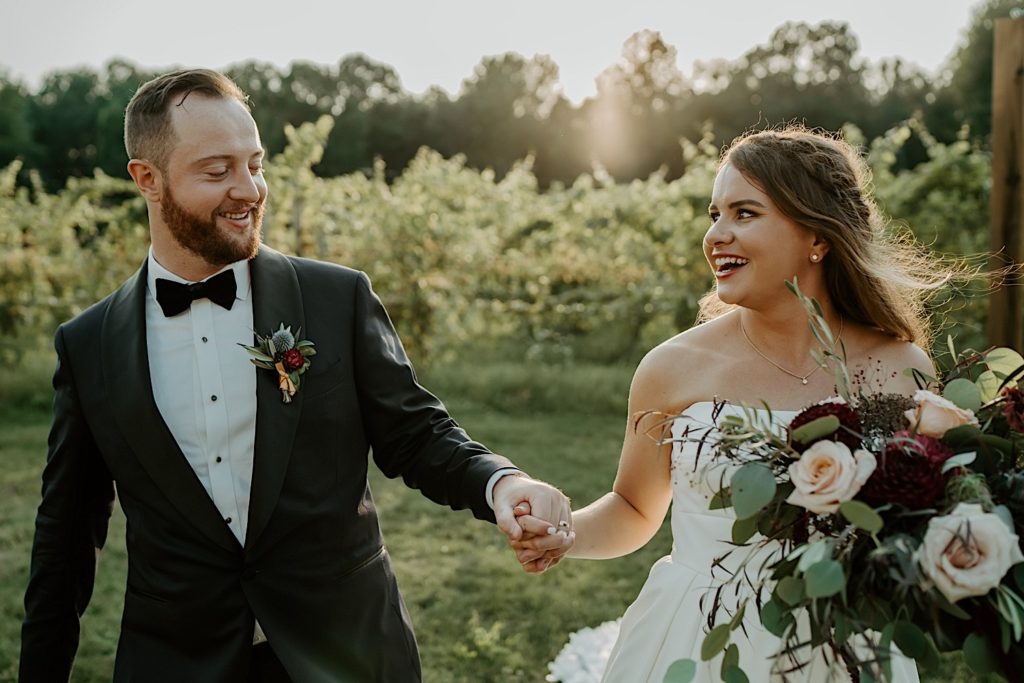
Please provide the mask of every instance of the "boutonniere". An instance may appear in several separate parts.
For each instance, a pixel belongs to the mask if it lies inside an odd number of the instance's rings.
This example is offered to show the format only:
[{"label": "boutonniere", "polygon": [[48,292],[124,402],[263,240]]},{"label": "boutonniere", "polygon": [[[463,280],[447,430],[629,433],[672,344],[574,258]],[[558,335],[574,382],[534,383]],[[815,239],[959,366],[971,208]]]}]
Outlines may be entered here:
[{"label": "boutonniere", "polygon": [[301,327],[297,333],[293,334],[290,327],[281,323],[278,330],[264,337],[256,333],[257,345],[253,346],[241,344],[252,356],[251,361],[257,367],[277,372],[283,403],[290,403],[298,389],[301,381],[301,376],[311,365],[310,357],[316,354],[313,341],[301,339]]}]

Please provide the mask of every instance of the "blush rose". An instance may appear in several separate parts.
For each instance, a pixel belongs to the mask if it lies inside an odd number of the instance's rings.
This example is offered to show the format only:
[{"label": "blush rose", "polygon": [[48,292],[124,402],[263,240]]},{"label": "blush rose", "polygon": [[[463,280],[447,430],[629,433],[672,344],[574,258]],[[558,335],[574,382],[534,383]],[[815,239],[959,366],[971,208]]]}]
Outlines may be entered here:
[{"label": "blush rose", "polygon": [[802,507],[819,514],[835,512],[842,503],[852,499],[865,483],[877,466],[876,458],[870,451],[859,449],[852,453],[845,444],[833,441],[818,441],[803,453],[798,461],[789,466],[790,478],[795,488],[787,499],[788,503]]},{"label": "blush rose", "polygon": [[972,411],[960,408],[950,401],[928,390],[918,390],[912,398],[918,405],[904,413],[910,424],[911,431],[935,438],[941,438],[950,429],[969,424],[976,426],[980,424]]},{"label": "blush rose", "polygon": [[950,514],[930,519],[922,544],[914,555],[923,572],[951,603],[967,597],[984,595],[998,585],[1011,566],[1024,560],[1020,549],[1018,536],[995,514],[985,512],[980,504],[960,503]]}]

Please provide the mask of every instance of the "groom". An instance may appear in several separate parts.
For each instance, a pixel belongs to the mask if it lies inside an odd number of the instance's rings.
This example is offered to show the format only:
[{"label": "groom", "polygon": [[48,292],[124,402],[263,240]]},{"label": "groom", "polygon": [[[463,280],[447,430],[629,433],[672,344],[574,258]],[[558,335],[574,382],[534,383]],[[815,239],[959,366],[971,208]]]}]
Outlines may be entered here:
[{"label": "groom", "polygon": [[[131,175],[147,203],[152,247],[140,270],[118,290],[57,330],[54,413],[25,601],[20,673],[22,683],[68,681],[78,642],[80,616],[88,604],[116,490],[127,521],[128,578],[114,681],[216,683],[259,681],[404,683],[421,680],[416,644],[385,548],[367,482],[368,451],[385,475],[399,477],[437,502],[496,522],[511,540],[522,535],[513,511],[518,506],[567,530],[545,540],[553,562],[571,546],[569,501],[554,488],[531,479],[464,433],[436,398],[419,386],[390,320],[364,274],[335,265],[285,256],[260,244],[260,223],[267,194],[260,139],[244,95],[234,83],[216,71],[196,70],[169,73],[141,86],[126,110],[125,137]],[[243,346],[283,326],[313,344],[314,356],[285,353],[287,339],[270,350],[269,368],[257,368]],[[287,372],[301,370],[296,387]]]}]

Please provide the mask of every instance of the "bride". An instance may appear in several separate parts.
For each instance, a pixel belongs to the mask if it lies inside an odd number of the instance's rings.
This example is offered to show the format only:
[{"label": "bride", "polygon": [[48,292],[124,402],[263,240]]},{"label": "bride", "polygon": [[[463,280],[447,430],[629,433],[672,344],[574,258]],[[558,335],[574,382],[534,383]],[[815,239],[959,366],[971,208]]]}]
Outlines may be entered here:
[{"label": "bride", "polygon": [[[917,385],[902,372],[909,367],[933,375],[932,363],[922,347],[928,343],[928,325],[923,312],[923,296],[949,279],[943,269],[910,247],[884,238],[884,225],[867,191],[868,170],[857,152],[843,140],[797,127],[748,134],[736,140],[722,156],[709,209],[710,225],[702,245],[717,285],[701,303],[701,324],[655,347],[639,364],[629,392],[629,420],[612,491],[572,515],[576,540],[569,557],[606,560],[631,553],[646,544],[660,527],[672,502],[673,553],[654,564],[644,588],[625,614],[603,678],[604,683],[662,682],[671,663],[687,657],[699,662],[696,681],[718,681],[722,655],[703,663],[700,657],[709,595],[726,575],[712,563],[730,549],[732,510],[708,510],[711,489],[694,464],[696,445],[669,438],[659,428],[667,416],[677,416],[670,429],[677,438],[687,421],[711,425],[716,402],[726,401],[725,412],[766,402],[782,420],[809,404],[836,394],[831,373],[819,369],[810,355],[816,344],[801,303],[784,286],[796,277],[803,292],[819,301],[832,331],[838,331],[853,379],[875,390],[912,394]],[[748,609],[739,637],[740,663],[752,682],[779,679],[788,662],[774,659],[781,641],[761,627],[756,611]],[[528,571],[542,571],[555,561],[541,554],[547,523],[526,515],[519,520],[524,529],[540,536],[517,543],[519,558]],[[804,681],[846,680],[846,671],[820,651],[803,655],[810,665],[786,678]],[[898,655],[893,660],[894,681],[918,681],[914,662]]]}]

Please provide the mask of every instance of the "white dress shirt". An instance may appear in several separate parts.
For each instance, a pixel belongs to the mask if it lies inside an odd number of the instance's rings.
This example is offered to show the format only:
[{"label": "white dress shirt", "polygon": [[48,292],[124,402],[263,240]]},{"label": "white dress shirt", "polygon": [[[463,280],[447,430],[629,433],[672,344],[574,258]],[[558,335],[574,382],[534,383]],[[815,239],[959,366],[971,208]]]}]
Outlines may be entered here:
[{"label": "white dress shirt", "polygon": [[[256,368],[249,360],[250,356],[238,343],[253,344],[253,317],[249,265],[247,261],[234,262],[217,273],[233,269],[236,282],[235,302],[229,311],[205,298],[193,301],[187,311],[172,317],[165,316],[156,299],[156,278],[182,283],[189,283],[160,265],[149,250],[145,323],[148,357],[155,404],[184,455],[229,528],[241,544],[245,544],[254,456],[256,413]],[[255,626],[254,644],[266,641],[258,621]]]}]

